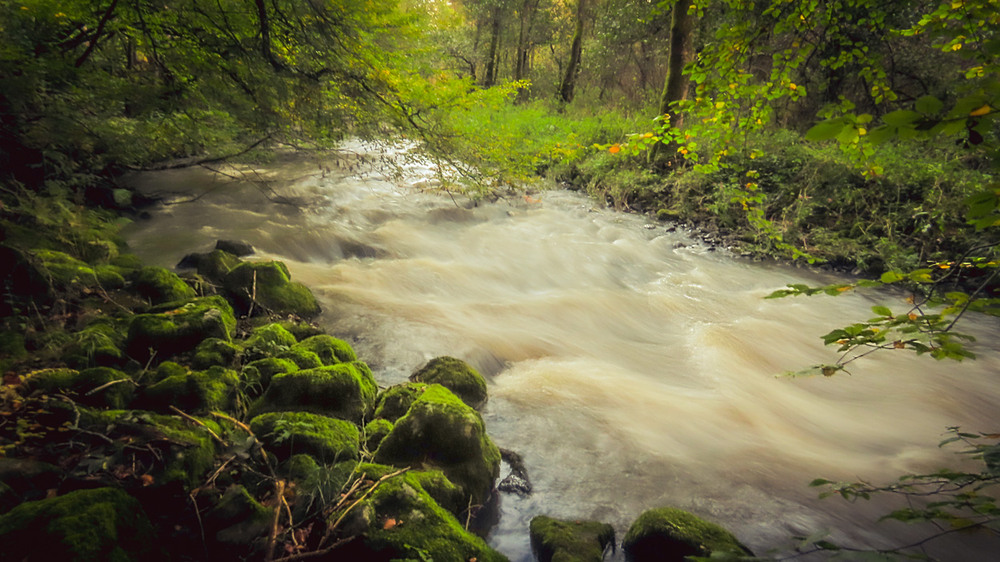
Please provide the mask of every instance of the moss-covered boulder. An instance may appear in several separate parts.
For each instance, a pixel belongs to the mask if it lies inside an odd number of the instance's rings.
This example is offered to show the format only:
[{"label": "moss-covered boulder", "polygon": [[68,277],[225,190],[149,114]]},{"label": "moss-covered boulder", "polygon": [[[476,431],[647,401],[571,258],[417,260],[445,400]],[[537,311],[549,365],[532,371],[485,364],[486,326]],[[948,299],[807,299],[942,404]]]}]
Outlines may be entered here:
[{"label": "moss-covered boulder", "polygon": [[324,463],[330,463],[359,458],[359,430],[353,423],[340,419],[304,412],[273,412],[254,417],[250,423],[250,427],[258,438],[262,440],[267,450],[275,454],[280,458],[287,458],[294,454],[307,454]]},{"label": "moss-covered boulder", "polygon": [[72,335],[62,354],[63,359],[70,365],[76,368],[84,368],[94,366],[119,366],[123,361],[125,354],[123,350],[125,335],[119,322],[109,317],[100,317],[95,319],[82,329]]},{"label": "moss-covered boulder", "polygon": [[120,371],[105,367],[98,367],[80,371],[62,368],[40,370],[28,374],[24,379],[24,384],[29,391],[39,391],[49,393],[60,393],[72,395],[77,403],[93,407],[124,408],[132,399],[134,392],[134,386],[128,376]]},{"label": "moss-covered boulder", "polygon": [[216,283],[222,283],[226,275],[243,262],[236,256],[221,249],[206,253],[187,254],[177,265],[177,269],[195,269],[200,276]]},{"label": "moss-covered boulder", "polygon": [[419,383],[405,383],[392,386],[378,394],[376,405],[375,417],[393,422],[397,420],[408,412],[410,407],[422,391],[423,392],[427,385]]},{"label": "moss-covered boulder", "polygon": [[357,361],[275,375],[261,399],[253,407],[254,414],[279,411],[304,411],[334,417],[358,423],[373,409],[377,387],[371,372],[364,363]]},{"label": "moss-covered boulder", "polygon": [[[156,370],[145,380],[142,382],[149,383],[154,383],[165,379],[171,376],[184,375],[189,372],[189,368],[172,361],[165,361],[157,366]],[[141,375],[138,379],[142,380]]]},{"label": "moss-covered boulder", "polygon": [[271,380],[275,375],[294,372],[299,370],[298,366],[290,360],[270,357],[253,361],[242,368],[241,376],[244,387],[249,394],[256,396],[262,393],[269,385]]},{"label": "moss-covered boulder", "polygon": [[289,349],[297,343],[296,338],[289,331],[279,324],[272,323],[252,329],[251,335],[243,343],[246,356],[251,360],[275,356]]},{"label": "moss-covered boulder", "polygon": [[323,334],[310,337],[294,345],[295,350],[296,349],[309,351],[315,353],[320,359],[324,365],[334,365],[340,363],[355,361],[358,359],[354,351],[348,343],[344,341],[328,335]]},{"label": "moss-covered boulder", "polygon": [[233,365],[238,357],[242,352],[242,348],[232,342],[217,338],[208,338],[199,343],[196,348],[192,360],[192,365],[198,369],[205,369],[214,366],[228,367]]},{"label": "moss-covered boulder", "polygon": [[72,492],[58,497],[22,504],[0,517],[0,538],[3,542],[2,559],[7,560],[24,560],[80,562],[105,562],[152,561],[165,559],[159,548],[153,528],[138,501],[121,490],[112,487]]},{"label": "moss-covered boulder", "polygon": [[293,348],[278,354],[278,358],[285,359],[291,361],[297,365],[299,369],[310,369],[323,366],[323,363],[317,354],[309,350],[298,348]]},{"label": "moss-covered boulder", "polygon": [[132,289],[140,296],[155,304],[167,303],[181,301],[186,301],[197,296],[194,290],[176,274],[162,267],[149,266],[139,269],[132,277]]},{"label": "moss-covered boulder", "polygon": [[320,310],[319,304],[308,288],[300,283],[292,282],[287,267],[282,262],[273,261],[269,262],[243,262],[230,271],[223,280],[223,285],[237,304],[241,312],[255,309],[262,312],[267,311],[276,314],[293,314],[305,318],[310,318],[319,314]]},{"label": "moss-covered boulder", "polygon": [[443,356],[431,360],[423,367],[410,376],[410,381],[432,384],[439,384],[449,389],[471,407],[478,409],[487,402],[487,388],[485,380],[474,368],[462,360],[448,356]]},{"label": "moss-covered boulder", "polygon": [[218,503],[204,515],[204,524],[206,535],[214,538],[213,545],[226,551],[214,553],[226,559],[235,559],[234,553],[245,554],[251,550],[256,539],[260,542],[265,542],[273,517],[273,511],[260,504],[243,486],[233,485],[228,488]]},{"label": "moss-covered boulder", "polygon": [[208,473],[214,469],[219,445],[208,430],[223,438],[223,429],[212,419],[198,418],[200,425],[179,416],[163,415],[141,410],[81,410],[80,426],[87,430],[103,434],[114,440],[131,445],[129,449],[120,451],[106,461],[107,466],[140,466],[147,470],[153,486],[164,486],[177,483],[190,489],[203,483]]},{"label": "moss-covered boulder", "polygon": [[41,461],[21,458],[0,457],[0,482],[4,487],[3,505],[8,508],[12,507],[23,500],[35,500],[45,498],[50,490],[56,490],[65,476],[63,470],[56,466]]},{"label": "moss-covered boulder", "polygon": [[728,531],[720,526],[702,519],[688,512],[670,507],[646,510],[631,526],[624,537],[622,546],[628,560],[635,562],[656,561],[682,562],[688,556],[708,557],[725,553],[737,556],[752,556],[751,552]]},{"label": "moss-covered boulder", "polygon": [[363,427],[364,443],[365,449],[371,452],[375,451],[383,439],[393,429],[393,423],[384,419],[374,419]]},{"label": "moss-covered boulder", "polygon": [[466,496],[481,504],[489,494],[499,473],[500,451],[486,433],[484,423],[479,413],[464,403],[449,390],[441,385],[429,385],[419,395],[404,416],[397,420],[392,431],[383,439],[374,457],[375,462],[399,466],[438,468],[453,482],[464,489]]},{"label": "moss-covered boulder", "polygon": [[[457,561],[497,562],[507,560],[504,556],[491,548],[479,537],[465,530],[453,514],[439,505],[423,486],[419,477],[412,473],[405,473],[383,481],[358,510],[358,517],[369,525],[363,540],[364,551],[352,552],[356,559],[386,560],[395,559],[425,559]],[[373,465],[363,465],[358,469],[373,479],[392,472],[392,468]]]},{"label": "moss-covered boulder", "polygon": [[126,350],[129,355],[142,363],[148,361],[154,354],[156,359],[162,360],[193,349],[206,338],[218,338],[230,342],[236,325],[232,307],[219,295],[192,299],[187,303],[165,307],[150,313],[134,315],[130,322],[127,335]]},{"label": "moss-covered boulder", "polygon": [[125,286],[125,280],[115,266],[104,265],[92,266],[63,252],[54,250],[40,249],[32,252],[38,264],[40,273],[50,281],[51,285],[59,289],[67,289],[91,287],[97,286],[106,289],[115,289]]},{"label": "moss-covered boulder", "polygon": [[148,409],[161,412],[169,412],[172,405],[187,413],[206,413],[210,411],[231,409],[235,403],[240,378],[235,371],[219,367],[213,367],[204,371],[186,372],[169,376],[143,389],[142,394],[142,406]]},{"label": "moss-covered boulder", "polygon": [[599,562],[604,559],[604,553],[609,545],[614,549],[615,533],[613,527],[609,524],[592,521],[565,521],[543,516],[536,516],[531,520],[529,528],[532,548],[539,562]]}]

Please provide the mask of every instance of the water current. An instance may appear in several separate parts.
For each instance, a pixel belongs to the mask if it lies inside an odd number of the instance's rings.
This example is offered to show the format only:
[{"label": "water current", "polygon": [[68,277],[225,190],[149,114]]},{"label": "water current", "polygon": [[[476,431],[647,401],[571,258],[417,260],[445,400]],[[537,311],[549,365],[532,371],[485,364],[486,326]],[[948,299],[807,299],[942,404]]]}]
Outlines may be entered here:
[{"label": "water current", "polygon": [[[859,547],[883,547],[916,541],[930,529],[875,520],[897,503],[880,500],[850,504],[838,498],[819,500],[811,479],[888,481],[901,474],[960,465],[961,457],[936,445],[949,425],[975,431],[997,431],[1000,394],[996,326],[973,318],[966,327],[980,337],[975,362],[938,362],[903,352],[882,352],[852,364],[851,375],[794,379],[775,375],[837,358],[818,337],[835,327],[870,317],[874,303],[905,309],[899,295],[879,294],[764,300],[763,296],[790,283],[828,283],[835,277],[805,270],[751,262],[711,248],[681,229],[601,208],[579,194],[558,190],[478,204],[434,190],[432,167],[419,160],[406,160],[400,169],[385,162],[400,155],[378,146],[348,143],[339,157],[278,154],[270,164],[214,171],[197,168],[146,173],[130,179],[138,187],[167,201],[125,231],[131,248],[150,263],[171,267],[187,252],[209,250],[217,239],[243,239],[256,246],[259,258],[285,260],[294,278],[312,287],[325,310],[318,322],[331,333],[350,341],[384,386],[400,382],[430,358],[449,354],[470,362],[488,377],[490,400],[482,413],[493,441],[522,455],[535,490],[529,497],[501,494],[499,520],[487,540],[514,561],[532,560],[526,527],[534,515],[611,522],[620,537],[642,510],[670,504],[726,526],[756,553],[788,552],[794,535],[828,529],[831,540]],[[974,534],[931,543],[932,554],[946,560],[987,560],[988,546]]]}]

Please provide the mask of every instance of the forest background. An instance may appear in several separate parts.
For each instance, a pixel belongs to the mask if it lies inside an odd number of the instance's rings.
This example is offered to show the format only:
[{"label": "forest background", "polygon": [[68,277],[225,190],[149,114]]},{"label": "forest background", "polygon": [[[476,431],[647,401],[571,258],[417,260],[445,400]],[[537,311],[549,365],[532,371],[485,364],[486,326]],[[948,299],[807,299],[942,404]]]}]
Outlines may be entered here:
[{"label": "forest background", "polygon": [[[1000,0],[676,0],[216,0],[1,1],[0,6],[0,178],[4,219],[44,227],[43,243],[73,248],[87,259],[91,242],[117,227],[119,214],[138,202],[115,182],[122,172],[224,159],[262,160],[275,148],[330,149],[345,137],[413,139],[438,163],[446,188],[477,198],[505,196],[545,176],[619,208],[696,225],[721,234],[744,253],[820,264],[865,275],[861,281],[825,287],[793,286],[773,296],[844,292],[868,285],[897,284],[912,292],[907,311],[873,308],[876,317],[831,331],[824,339],[845,353],[839,361],[808,370],[831,376],[862,354],[881,349],[907,349],[943,360],[973,356],[955,322],[970,311],[995,314],[1000,187],[996,181],[1000,95]],[[991,498],[968,490],[995,483],[1000,471],[1000,450],[981,434],[956,434],[984,463],[983,472],[955,478],[955,503],[910,517],[959,519],[943,508],[972,510],[976,526],[992,526],[1000,512]],[[4,329],[16,330],[26,321],[5,279]],[[6,230],[4,243],[15,248],[40,232]],[[835,485],[841,495],[872,493],[871,486]]]}]

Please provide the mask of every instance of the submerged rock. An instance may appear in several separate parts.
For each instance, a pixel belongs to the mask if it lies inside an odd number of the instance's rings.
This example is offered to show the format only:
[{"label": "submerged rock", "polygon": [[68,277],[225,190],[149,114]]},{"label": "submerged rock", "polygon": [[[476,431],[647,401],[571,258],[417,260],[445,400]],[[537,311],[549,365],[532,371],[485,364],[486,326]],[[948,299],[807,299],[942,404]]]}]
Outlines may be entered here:
[{"label": "submerged rock", "polygon": [[215,249],[223,251],[239,257],[250,255],[255,253],[254,247],[249,243],[244,241],[224,240],[218,240]]},{"label": "submerged rock", "polygon": [[404,416],[397,420],[393,429],[384,439],[375,454],[375,462],[400,466],[439,468],[453,482],[463,488],[466,497],[471,497],[475,503],[483,503],[490,493],[499,474],[500,451],[486,433],[484,423],[479,413],[464,403],[448,389],[440,385],[429,385],[421,392]]},{"label": "submerged rock", "polygon": [[720,526],[702,519],[686,511],[669,507],[646,510],[632,525],[625,536],[622,545],[628,560],[635,562],[657,561],[680,562],[691,556],[708,557],[726,553],[737,557],[754,555],[735,536]]},{"label": "submerged rock", "polygon": [[53,560],[79,562],[102,562],[110,560],[121,562],[165,560],[164,554],[159,550],[154,530],[138,501],[121,490],[112,487],[72,492],[58,497],[22,504],[0,517],[0,538],[3,542],[3,559],[8,560]]},{"label": "submerged rock", "polygon": [[430,360],[426,365],[410,376],[410,381],[431,384],[439,384],[449,389],[471,407],[479,409],[487,402],[487,388],[485,380],[475,369],[462,360],[447,355]]},{"label": "submerged rock", "polygon": [[554,560],[561,562],[600,562],[604,557],[604,552],[609,546],[614,550],[615,534],[612,525],[593,521],[564,521],[545,516],[536,516],[531,521],[529,527],[532,548],[539,562],[550,562]]}]

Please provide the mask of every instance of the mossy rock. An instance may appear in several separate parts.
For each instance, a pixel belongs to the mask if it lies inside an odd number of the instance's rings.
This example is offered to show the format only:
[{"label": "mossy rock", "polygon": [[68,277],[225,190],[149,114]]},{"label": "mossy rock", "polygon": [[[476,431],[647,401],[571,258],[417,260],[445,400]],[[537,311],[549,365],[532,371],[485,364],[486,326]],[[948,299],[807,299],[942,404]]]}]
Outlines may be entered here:
[{"label": "mossy rock", "polygon": [[117,321],[107,317],[99,317],[91,322],[84,328],[72,335],[70,341],[63,350],[62,357],[69,365],[78,368],[84,368],[92,366],[118,366],[122,364],[125,355],[123,349],[125,336]]},{"label": "mossy rock", "polygon": [[134,391],[134,385],[129,382],[115,383],[115,381],[129,381],[129,376],[112,368],[98,367],[79,371],[64,368],[46,369],[29,373],[23,381],[28,391],[39,391],[47,393],[60,393],[73,395],[75,401],[86,406],[114,408],[123,408],[131,401]]},{"label": "mossy rock", "polygon": [[164,553],[159,550],[154,530],[138,501],[121,490],[112,487],[72,492],[58,497],[22,504],[0,517],[0,539],[4,544],[2,556],[5,560],[52,560],[79,562],[116,562],[165,560]]},{"label": "mossy rock", "polygon": [[234,551],[244,555],[251,550],[256,539],[266,539],[273,517],[273,511],[263,506],[241,485],[233,485],[228,488],[218,503],[204,515],[205,534],[215,539],[210,544],[225,551],[214,554],[225,559],[236,559]]},{"label": "mossy rock", "polygon": [[232,308],[221,296],[210,296],[193,299],[181,305],[173,305],[151,313],[135,315],[130,322],[127,335],[126,350],[130,356],[143,363],[150,359],[152,348],[156,359],[162,360],[193,349],[206,338],[218,338],[230,342],[235,326],[235,319]]},{"label": "mossy rock", "polygon": [[156,369],[152,377],[152,382],[158,382],[171,376],[184,375],[188,374],[190,369],[172,361],[163,361]]},{"label": "mossy rock", "polygon": [[282,262],[272,261],[270,262],[244,262],[232,269],[224,278],[223,285],[230,294],[241,311],[250,311],[252,307],[276,314],[292,314],[305,318],[310,318],[319,314],[320,310],[319,304],[308,288],[300,283],[292,282],[287,267]]},{"label": "mossy rock", "polygon": [[150,451],[142,461],[152,467],[149,473],[155,486],[165,486],[177,483],[189,489],[202,484],[208,473],[214,469],[218,445],[208,430],[224,438],[224,432],[216,421],[206,418],[198,418],[201,426],[179,416],[162,415],[143,410],[81,410],[80,426],[85,429],[103,434],[114,440],[128,443],[132,446],[128,453],[120,452],[119,457],[111,460],[109,464],[130,464],[133,457]]},{"label": "mossy rock", "polygon": [[360,475],[354,472],[358,465],[356,460],[348,460],[332,465],[320,465],[312,456],[305,454],[294,454],[279,465],[276,471],[277,475],[293,483],[297,500],[292,506],[294,520],[304,519],[315,514],[314,509],[317,503],[324,504],[344,491],[352,478]]},{"label": "mossy rock", "polygon": [[196,348],[194,356],[192,360],[192,365],[197,369],[205,369],[214,366],[228,367],[233,365],[238,357],[242,352],[242,348],[228,341],[217,338],[208,338],[199,343]]},{"label": "mossy rock", "polygon": [[427,385],[420,383],[405,383],[392,386],[381,392],[378,396],[376,404],[375,417],[394,422],[407,413],[410,407],[422,391],[423,392]]},{"label": "mossy rock", "polygon": [[226,275],[243,262],[237,256],[221,250],[213,250],[215,251],[204,253],[188,254],[177,265],[177,269],[196,269],[197,273],[207,279],[216,283],[222,283]]},{"label": "mossy rock", "polygon": [[280,458],[288,458],[293,454],[302,453],[312,456],[321,462],[330,464],[359,457],[359,430],[353,423],[340,419],[304,412],[273,412],[254,417],[250,423],[251,430],[261,439],[268,451],[274,453]]},{"label": "mossy rock", "polygon": [[243,344],[247,357],[251,360],[274,356],[288,350],[297,343],[297,339],[289,331],[279,324],[273,323],[255,328]]},{"label": "mossy rock", "polygon": [[64,471],[58,467],[45,462],[29,459],[20,458],[0,457],[0,482],[4,487],[3,503],[8,509],[24,500],[36,500],[45,498],[50,490],[57,489],[65,477]]},{"label": "mossy rock", "polygon": [[[395,559],[429,559],[433,560],[495,562],[507,560],[503,555],[489,547],[481,538],[467,531],[453,514],[439,505],[423,486],[419,477],[412,473],[405,473],[383,481],[357,511],[368,527],[364,533],[363,548],[350,553],[356,559],[386,560]],[[394,472],[393,468],[365,463],[357,469],[374,479]]]},{"label": "mossy rock", "polygon": [[749,549],[742,545],[735,536],[721,526],[704,520],[688,512],[670,507],[646,510],[630,527],[623,540],[622,546],[628,560],[635,562],[656,561],[683,561],[688,556],[708,557],[725,553],[737,556],[753,556]]},{"label": "mossy rock", "polygon": [[144,266],[141,258],[134,254],[126,253],[124,254],[120,254],[110,260],[109,264],[118,267],[123,270],[139,270]]},{"label": "mossy rock", "polygon": [[488,496],[499,473],[500,451],[486,433],[485,425],[479,413],[467,405],[442,385],[429,385],[419,395],[404,416],[397,420],[392,431],[384,438],[374,456],[375,462],[397,466],[414,466],[440,469],[453,482],[463,488],[465,495],[482,504]]},{"label": "mossy rock", "polygon": [[296,344],[293,348],[297,349],[310,351],[316,354],[325,365],[332,365],[354,361],[358,359],[354,351],[348,343],[344,341],[325,334],[310,337]]},{"label": "mossy rock", "polygon": [[299,369],[310,369],[323,366],[323,362],[316,353],[305,349],[296,348],[279,353],[278,358],[285,359],[291,361],[297,365]]},{"label": "mossy rock", "polygon": [[383,439],[393,429],[393,423],[384,419],[375,419],[365,425],[363,432],[365,439],[364,444],[367,451],[375,451]]},{"label": "mossy rock", "polygon": [[480,373],[464,361],[450,356],[443,356],[434,359],[409,377],[411,381],[429,384],[439,384],[448,388],[470,406],[477,409],[481,408],[487,401],[487,388],[485,380]]},{"label": "mossy rock", "polygon": [[171,375],[143,389],[142,394],[142,405],[151,410],[163,412],[170,412],[170,406],[174,406],[187,413],[203,413],[215,410],[231,410],[235,403],[239,377],[235,371],[219,367],[213,367],[208,370]]},{"label": "mossy rock", "polygon": [[438,504],[460,519],[465,519],[469,507],[468,498],[465,494],[463,489],[448,479],[441,470],[422,470],[409,472]]},{"label": "mossy rock", "polygon": [[176,274],[162,267],[146,266],[136,272],[132,279],[132,289],[140,296],[155,304],[168,303],[189,300],[197,296],[194,290]]},{"label": "mossy rock", "polygon": [[113,266],[99,266],[95,268],[80,260],[60,251],[43,249],[31,251],[40,263],[40,270],[42,274],[50,279],[54,287],[61,289],[81,288],[98,286],[108,289],[119,288],[124,286],[125,281]]},{"label": "mossy rock", "polygon": [[299,370],[298,366],[290,360],[270,357],[254,361],[244,366],[241,375],[245,388],[250,389],[257,389],[255,394],[259,394],[269,386],[270,382],[275,375],[294,372]]},{"label": "mossy rock", "polygon": [[544,516],[535,516],[530,523],[530,537],[532,548],[539,562],[599,562],[604,559],[604,552],[610,544],[614,549],[615,533],[613,527],[609,524],[592,521],[564,521]]},{"label": "mossy rock", "polygon": [[319,335],[324,333],[322,329],[309,323],[289,320],[283,320],[283,321],[276,322],[290,332],[296,339],[300,341],[316,335]]},{"label": "mossy rock", "polygon": [[304,411],[334,417],[358,423],[373,409],[377,387],[371,372],[364,363],[357,361],[275,375],[264,394],[252,410],[255,414],[279,411]]}]

